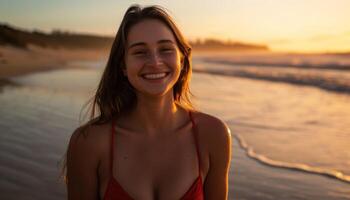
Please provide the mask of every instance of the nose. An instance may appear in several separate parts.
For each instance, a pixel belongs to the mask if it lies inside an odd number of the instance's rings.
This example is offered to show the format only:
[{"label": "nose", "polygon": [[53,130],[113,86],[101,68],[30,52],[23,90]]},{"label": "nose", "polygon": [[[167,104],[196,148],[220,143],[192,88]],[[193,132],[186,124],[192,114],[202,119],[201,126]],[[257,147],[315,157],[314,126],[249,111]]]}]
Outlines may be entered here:
[{"label": "nose", "polygon": [[159,56],[157,52],[153,52],[151,53],[150,53],[148,61],[149,64],[153,66],[157,66],[161,65],[163,61],[162,60],[161,56],[160,55]]}]

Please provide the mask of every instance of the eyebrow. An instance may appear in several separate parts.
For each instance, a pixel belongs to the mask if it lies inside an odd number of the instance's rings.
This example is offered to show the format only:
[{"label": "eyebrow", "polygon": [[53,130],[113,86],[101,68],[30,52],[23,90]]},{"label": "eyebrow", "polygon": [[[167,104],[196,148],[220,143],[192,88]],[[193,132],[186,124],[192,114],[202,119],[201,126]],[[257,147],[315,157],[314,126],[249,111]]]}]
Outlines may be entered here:
[{"label": "eyebrow", "polygon": [[[127,48],[129,49],[136,46],[146,46],[146,43],[144,42],[137,42],[132,44]],[[164,40],[160,40],[156,43],[160,44],[165,43],[170,43],[174,44],[175,43],[171,40],[167,39],[162,39]]]}]

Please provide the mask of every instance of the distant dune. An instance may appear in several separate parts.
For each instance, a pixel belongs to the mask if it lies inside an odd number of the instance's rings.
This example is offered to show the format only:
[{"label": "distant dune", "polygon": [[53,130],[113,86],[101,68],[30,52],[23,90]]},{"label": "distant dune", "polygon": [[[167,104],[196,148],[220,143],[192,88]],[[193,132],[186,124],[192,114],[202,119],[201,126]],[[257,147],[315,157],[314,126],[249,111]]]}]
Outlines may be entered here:
[{"label": "distant dune", "polygon": [[[82,48],[87,49],[103,49],[110,48],[113,41],[114,37],[101,36],[95,35],[84,34],[65,32],[56,30],[50,33],[46,33],[39,30],[35,30],[31,31],[18,28],[13,27],[15,26],[0,23],[0,45],[9,45],[21,48],[28,48],[29,45],[33,45],[46,48],[57,48],[80,49]],[[251,44],[240,42],[226,42],[216,39],[206,39],[202,40],[198,40],[190,43],[195,50],[209,50],[240,51],[267,51],[270,49],[265,45],[261,45]]]},{"label": "distant dune", "polygon": [[26,48],[30,45],[33,45],[41,47],[54,48],[76,48],[80,49],[83,48],[94,49],[98,49],[109,48],[113,41],[113,37],[106,37],[84,34],[69,33],[67,32],[54,31],[50,33],[43,33],[45,32],[35,30],[35,31],[22,30],[9,25],[0,24],[0,45],[9,45],[21,48]]},{"label": "distant dune", "polygon": [[269,47],[266,45],[251,44],[240,42],[226,42],[216,39],[205,39],[202,41],[198,40],[194,42],[190,42],[191,45],[194,49],[199,50],[208,50],[233,51],[269,51]]},{"label": "distant dune", "polygon": [[9,83],[6,78],[40,71],[71,67],[69,63],[80,61],[85,61],[106,60],[107,58],[110,47],[113,41],[113,37],[106,37],[83,34],[75,34],[64,32],[55,31],[51,33],[46,33],[39,31],[32,31],[24,30],[7,25],[0,24],[0,86]]}]

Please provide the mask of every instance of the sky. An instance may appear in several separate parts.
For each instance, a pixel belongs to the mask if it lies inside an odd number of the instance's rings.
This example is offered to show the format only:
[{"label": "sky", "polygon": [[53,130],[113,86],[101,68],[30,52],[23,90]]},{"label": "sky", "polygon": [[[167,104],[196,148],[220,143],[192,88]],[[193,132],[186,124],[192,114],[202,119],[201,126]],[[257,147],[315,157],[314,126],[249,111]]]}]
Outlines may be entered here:
[{"label": "sky", "polygon": [[47,31],[57,30],[113,36],[116,32],[124,13],[129,6],[134,3],[142,5],[160,5],[166,8],[173,17],[186,37],[190,40],[209,38],[267,45],[272,51],[295,52],[350,52],[350,0],[215,0],[166,0],[160,1],[98,0],[0,0],[0,23],[8,23],[14,26],[31,30],[36,29]]}]

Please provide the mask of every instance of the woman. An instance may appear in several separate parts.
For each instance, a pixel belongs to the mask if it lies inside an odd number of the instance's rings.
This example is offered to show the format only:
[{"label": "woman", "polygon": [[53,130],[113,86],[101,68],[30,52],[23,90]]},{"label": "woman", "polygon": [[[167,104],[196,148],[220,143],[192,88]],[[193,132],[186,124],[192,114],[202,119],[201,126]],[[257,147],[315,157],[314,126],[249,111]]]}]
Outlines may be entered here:
[{"label": "woman", "polygon": [[[228,187],[228,173],[230,161],[231,143],[230,131],[222,121],[209,115],[194,110],[189,97],[189,84],[191,73],[191,49],[170,17],[162,8],[155,6],[142,8],[136,5],[130,7],[126,12],[120,26],[113,44],[108,62],[94,98],[92,110],[92,120],[85,125],[77,129],[72,135],[67,153],[67,173],[68,199],[139,199],[143,200],[162,199],[166,200],[179,199],[227,199]],[[94,118],[95,107],[99,112],[98,116]]]}]

